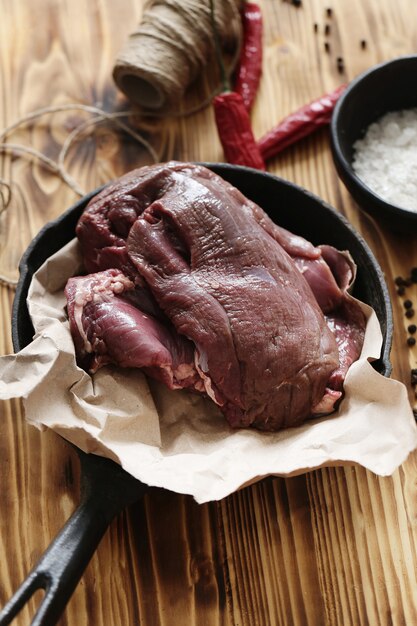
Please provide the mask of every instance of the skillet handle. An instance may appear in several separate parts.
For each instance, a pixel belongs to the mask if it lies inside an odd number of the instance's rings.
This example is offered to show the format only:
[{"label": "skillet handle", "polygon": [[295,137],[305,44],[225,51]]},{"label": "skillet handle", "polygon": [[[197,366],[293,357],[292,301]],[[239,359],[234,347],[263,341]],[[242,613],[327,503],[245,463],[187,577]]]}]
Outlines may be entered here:
[{"label": "skillet handle", "polygon": [[106,464],[112,464],[108,473],[109,483],[106,479],[106,472],[100,476],[93,471],[93,476],[84,477],[85,487],[81,503],[56,537],[22,584],[0,613],[0,626],[8,626],[37,589],[45,589],[45,594],[30,626],[51,626],[57,622],[92,556],[111,521],[125,506],[138,499],[144,494],[146,487],[118,468],[121,478],[114,475],[112,462],[98,457],[100,466],[103,460],[105,469],[108,469]]}]

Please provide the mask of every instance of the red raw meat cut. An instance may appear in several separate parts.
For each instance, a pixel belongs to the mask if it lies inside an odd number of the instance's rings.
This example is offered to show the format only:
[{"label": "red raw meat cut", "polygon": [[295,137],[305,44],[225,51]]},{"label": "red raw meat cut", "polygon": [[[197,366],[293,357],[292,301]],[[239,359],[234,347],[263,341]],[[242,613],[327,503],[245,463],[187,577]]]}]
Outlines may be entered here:
[{"label": "red raw meat cut", "polygon": [[[70,326],[79,362],[92,373],[107,363],[116,363],[121,366],[142,368],[147,374],[163,382],[171,389],[186,388],[190,387],[199,390],[204,390],[194,364],[194,346],[187,338],[178,334],[160,310],[144,306],[143,294],[137,294],[133,282],[118,270],[111,269],[82,277],[69,278],[66,288]],[[143,304],[140,309],[138,300]]]},{"label": "red raw meat cut", "polygon": [[331,412],[342,395],[343,381],[350,363],[358,358],[363,341],[365,321],[359,306],[347,297],[346,290],[353,275],[353,264],[342,254],[329,246],[318,247],[274,224],[262,209],[217,175],[202,166],[173,162],[133,171],[107,187],[90,202],[77,227],[86,269],[97,274],[70,279],[67,288],[69,318],[79,363],[93,371],[106,362],[143,368],[146,373],[163,381],[171,388],[187,388],[205,393],[220,406],[231,426],[274,430],[299,424],[313,415]]}]

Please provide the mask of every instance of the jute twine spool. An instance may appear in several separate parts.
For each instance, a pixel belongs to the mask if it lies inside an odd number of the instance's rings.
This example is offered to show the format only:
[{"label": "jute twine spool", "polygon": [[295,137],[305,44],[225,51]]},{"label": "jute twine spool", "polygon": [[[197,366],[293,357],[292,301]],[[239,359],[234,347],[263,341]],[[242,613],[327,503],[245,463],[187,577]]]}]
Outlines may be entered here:
[{"label": "jute twine spool", "polygon": [[[130,101],[150,111],[159,112],[174,109],[189,87],[203,72],[210,60],[214,60],[215,46],[210,10],[210,0],[151,0],[146,6],[139,28],[131,34],[115,62],[113,76],[117,85]],[[238,49],[242,36],[239,10],[242,0],[215,0],[215,17],[216,27],[222,46],[226,49]]]}]

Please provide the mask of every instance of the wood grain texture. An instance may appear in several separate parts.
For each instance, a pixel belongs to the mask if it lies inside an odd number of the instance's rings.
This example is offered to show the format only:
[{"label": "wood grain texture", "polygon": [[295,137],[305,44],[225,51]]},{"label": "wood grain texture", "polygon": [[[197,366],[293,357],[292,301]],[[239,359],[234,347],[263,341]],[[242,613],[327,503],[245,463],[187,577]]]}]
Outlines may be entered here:
[{"label": "wood grain texture", "polygon": [[[417,623],[417,454],[413,454],[392,477],[380,478],[360,468],[329,468],[291,479],[269,478],[216,503],[200,506],[190,498],[155,489],[115,520],[103,539],[59,623],[63,626],[361,626],[413,625]],[[0,0],[0,124],[3,128],[39,107],[73,103],[99,106],[110,112],[129,108],[111,81],[112,62],[127,34],[140,19],[143,0]],[[261,1],[265,24],[264,74],[252,117],[255,136],[260,136],[286,114],[360,73],[372,64],[417,50],[417,6],[414,0],[310,0],[299,8],[280,0]],[[0,404],[0,606],[6,602],[76,506],[80,487],[77,455],[54,433],[37,431],[26,424],[20,401]],[[407,274],[417,263],[416,234],[400,237],[360,212],[338,179],[331,158],[327,131],[323,129],[270,162],[268,169],[313,191],[335,206],[364,235],[385,272],[394,310],[393,376],[407,385],[413,405],[415,400],[409,379],[411,367],[417,367],[417,350],[406,346],[407,326],[402,301],[395,292],[394,276]],[[73,191],[58,177],[33,160],[3,154],[0,161],[0,180],[12,181],[13,195],[9,209],[0,215],[0,275],[16,279],[19,257],[38,229],[77,199]],[[65,160],[68,170],[83,190],[91,190],[109,178],[150,160],[149,154],[129,135],[108,122],[87,131],[75,141]],[[163,159],[218,161],[223,158],[211,108],[207,107],[194,115],[154,121],[135,119],[135,124]],[[18,129],[6,140],[30,145],[54,159],[71,131],[89,115],[76,109],[42,117]],[[10,326],[13,289],[0,287],[0,354],[11,353]],[[13,623],[27,626],[39,597],[35,598]],[[336,58],[344,57],[345,74],[338,73]],[[417,286],[411,287],[407,296],[417,300]],[[323,33],[326,22],[331,26],[328,37]],[[361,49],[360,39],[367,39],[366,50]],[[324,51],[324,42],[329,41],[330,53]],[[330,5],[333,17],[325,17]]]}]

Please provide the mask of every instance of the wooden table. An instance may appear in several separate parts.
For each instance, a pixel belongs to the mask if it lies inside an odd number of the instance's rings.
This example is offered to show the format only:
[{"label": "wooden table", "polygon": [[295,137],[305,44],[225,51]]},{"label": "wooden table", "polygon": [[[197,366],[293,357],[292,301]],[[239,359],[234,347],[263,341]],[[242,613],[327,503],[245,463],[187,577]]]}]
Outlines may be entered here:
[{"label": "wooden table", "polygon": [[[174,626],[193,625],[234,626],[417,625],[417,454],[413,454],[391,478],[380,478],[360,468],[329,468],[291,479],[268,478],[221,501],[199,506],[190,498],[155,489],[115,521],[101,543],[59,623],[70,626]],[[115,110],[124,101],[112,82],[111,72],[116,53],[135,23],[139,23],[142,0],[36,0],[1,0],[0,40],[1,128],[41,107],[77,103]],[[264,75],[252,117],[255,136],[260,136],[285,115],[378,62],[417,50],[417,8],[415,0],[305,0],[300,8],[279,0],[262,0],[265,23]],[[0,605],[5,603],[71,513],[79,499],[79,472],[77,455],[53,432],[40,433],[25,423],[20,400],[0,404]],[[407,274],[417,263],[416,235],[399,237],[360,212],[340,182],[332,162],[327,131],[321,131],[270,162],[268,169],[313,191],[346,215],[371,246],[385,273],[394,309],[393,377],[407,384],[411,403],[415,402],[409,368],[417,366],[417,348],[407,348],[407,322],[400,297],[395,293],[394,276]],[[18,258],[38,229],[77,199],[75,193],[36,158],[2,156],[0,178],[14,181],[11,205],[0,217],[0,274],[10,280],[16,279]],[[65,165],[84,191],[149,159],[130,136],[110,124],[98,127],[70,150]],[[190,117],[158,120],[146,132],[162,159],[217,161],[224,157],[215,131],[212,110],[208,107]],[[7,136],[7,142],[25,144],[55,159],[68,134],[85,117],[78,109],[39,117]],[[10,322],[13,287],[1,286],[1,354],[11,353]],[[38,594],[14,623],[26,626],[39,598]],[[336,59],[343,56],[345,73],[339,73]],[[324,34],[325,23],[331,24],[329,36]],[[417,298],[416,287],[410,288],[410,297]]]}]

